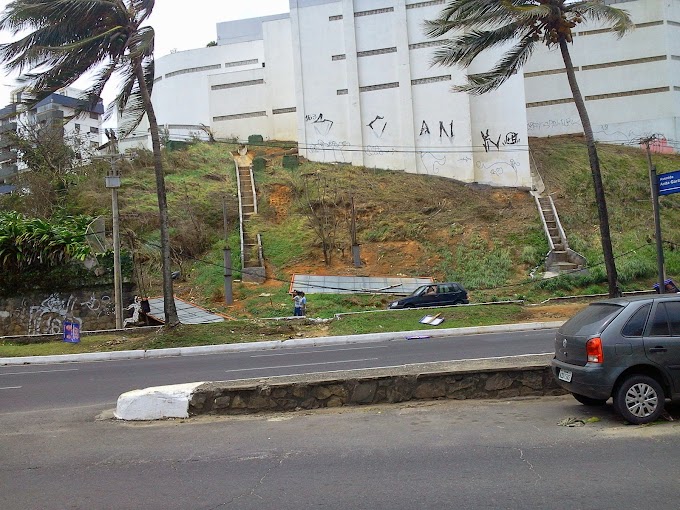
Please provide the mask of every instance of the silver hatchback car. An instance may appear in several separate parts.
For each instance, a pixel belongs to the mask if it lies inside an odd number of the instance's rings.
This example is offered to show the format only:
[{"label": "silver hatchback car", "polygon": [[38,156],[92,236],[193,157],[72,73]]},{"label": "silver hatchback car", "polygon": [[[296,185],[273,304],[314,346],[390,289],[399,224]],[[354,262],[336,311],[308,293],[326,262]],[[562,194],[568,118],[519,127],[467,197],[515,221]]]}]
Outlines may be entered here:
[{"label": "silver hatchback car", "polygon": [[636,424],[648,423],[657,419],[663,411],[666,398],[680,401],[680,294],[609,299],[591,304],[562,325],[555,337],[555,356],[552,362],[553,373],[559,385],[573,394],[578,401],[586,405],[603,405],[611,396],[615,410],[627,421]]}]

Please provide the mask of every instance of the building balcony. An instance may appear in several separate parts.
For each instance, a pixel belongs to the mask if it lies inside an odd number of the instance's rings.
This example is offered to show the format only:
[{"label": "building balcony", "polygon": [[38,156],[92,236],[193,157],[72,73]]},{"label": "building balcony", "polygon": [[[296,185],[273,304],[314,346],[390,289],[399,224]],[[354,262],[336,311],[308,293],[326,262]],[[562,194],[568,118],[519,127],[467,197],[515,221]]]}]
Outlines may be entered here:
[{"label": "building balcony", "polygon": [[36,114],[36,119],[38,123],[52,123],[56,121],[62,122],[64,118],[64,111],[56,109],[44,111]]}]

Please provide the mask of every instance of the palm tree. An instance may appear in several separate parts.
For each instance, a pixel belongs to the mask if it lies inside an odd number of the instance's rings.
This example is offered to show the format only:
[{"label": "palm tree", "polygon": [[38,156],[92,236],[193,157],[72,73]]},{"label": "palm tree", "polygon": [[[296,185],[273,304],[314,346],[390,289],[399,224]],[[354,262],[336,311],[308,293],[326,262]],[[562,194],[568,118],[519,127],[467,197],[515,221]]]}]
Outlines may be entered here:
[{"label": "palm tree", "polygon": [[550,47],[558,46],[561,52],[571,90],[583,127],[587,145],[599,219],[600,232],[610,296],[618,295],[617,275],[610,234],[608,213],[597,151],[591,125],[582,94],[579,89],[569,51],[568,44],[573,42],[573,29],[579,24],[587,20],[605,23],[620,37],[634,26],[625,11],[608,6],[597,0],[586,1],[554,0],[449,0],[437,19],[425,22],[425,30],[428,37],[437,38],[451,34],[450,38],[434,52],[433,64],[448,66],[456,65],[466,68],[486,49],[499,46],[508,46],[507,50],[493,68],[487,72],[468,76],[468,82],[453,89],[474,94],[482,94],[496,89],[521,68],[530,57],[536,45],[542,43]]},{"label": "palm tree", "polygon": [[146,114],[149,122],[152,141],[160,221],[165,324],[172,327],[179,323],[174,300],[170,261],[169,226],[165,183],[158,126],[151,99],[154,76],[154,29],[143,25],[151,14],[155,0],[13,0],[0,15],[0,30],[11,32],[18,40],[0,45],[0,59],[8,70],[22,72],[29,82],[28,90],[36,103],[61,88],[71,85],[82,76],[94,71],[93,83],[83,96],[90,107],[95,105],[109,79],[115,74],[122,76],[122,84],[112,107],[118,110],[126,121],[119,127],[121,139],[133,130]]}]

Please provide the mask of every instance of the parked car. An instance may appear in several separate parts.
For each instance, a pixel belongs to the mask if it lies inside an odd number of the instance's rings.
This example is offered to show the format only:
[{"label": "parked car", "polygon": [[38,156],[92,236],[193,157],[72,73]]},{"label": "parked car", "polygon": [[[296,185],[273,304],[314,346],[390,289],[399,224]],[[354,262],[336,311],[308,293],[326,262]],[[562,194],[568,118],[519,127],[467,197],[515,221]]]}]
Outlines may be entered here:
[{"label": "parked car", "polygon": [[468,294],[464,287],[459,283],[455,282],[448,282],[446,283],[436,283],[420,286],[410,295],[402,299],[390,303],[388,307],[390,309],[412,308],[419,307],[438,306],[464,304],[469,304]]},{"label": "parked car", "polygon": [[615,410],[627,421],[636,424],[650,423],[662,414],[666,398],[680,401],[680,294],[609,299],[591,304],[561,326],[555,337],[555,356],[552,362],[553,374],[560,386],[572,393],[579,402],[586,405],[603,405],[611,396]]}]

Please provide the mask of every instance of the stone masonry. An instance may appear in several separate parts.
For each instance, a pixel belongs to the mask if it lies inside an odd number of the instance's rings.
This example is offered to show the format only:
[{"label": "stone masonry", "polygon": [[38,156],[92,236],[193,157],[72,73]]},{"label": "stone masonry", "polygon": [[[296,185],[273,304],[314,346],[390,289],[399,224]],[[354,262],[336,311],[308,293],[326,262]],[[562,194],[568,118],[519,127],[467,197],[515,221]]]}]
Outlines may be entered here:
[{"label": "stone masonry", "polygon": [[263,381],[256,380],[202,384],[195,390],[189,403],[189,414],[244,414],[265,411],[287,411],[358,405],[406,402],[414,400],[455,399],[500,399],[564,394],[564,392],[555,382],[549,366],[549,357],[544,356],[537,363],[514,366],[472,366],[469,361],[466,368],[455,362],[408,365],[392,373],[388,370],[359,370],[333,374],[333,379],[321,374],[312,374],[305,376],[273,377]]}]

